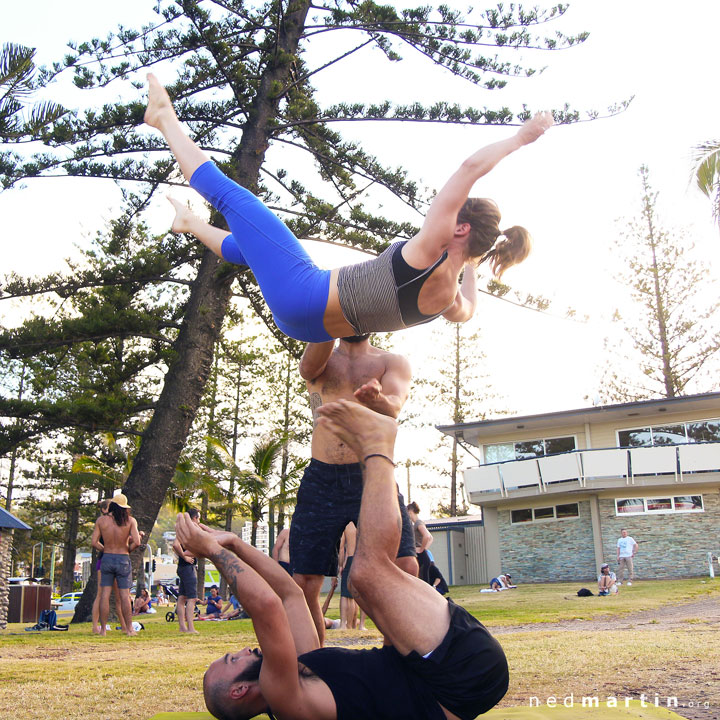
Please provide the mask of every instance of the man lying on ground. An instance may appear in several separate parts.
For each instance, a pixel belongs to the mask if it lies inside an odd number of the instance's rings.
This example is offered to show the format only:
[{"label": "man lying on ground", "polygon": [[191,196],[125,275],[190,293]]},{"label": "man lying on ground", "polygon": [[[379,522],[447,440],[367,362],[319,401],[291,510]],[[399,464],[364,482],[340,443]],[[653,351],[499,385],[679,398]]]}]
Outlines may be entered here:
[{"label": "man lying on ground", "polygon": [[508,686],[508,668],[502,649],[485,628],[463,609],[440,596],[433,587],[399,569],[394,562],[400,538],[400,522],[393,462],[396,421],[352,402],[342,401],[319,408],[320,422],[354,448],[364,467],[364,485],[359,522],[359,538],[350,580],[356,598],[392,646],[362,650],[319,648],[318,636],[302,591],[277,563],[232,534],[194,525],[186,515],[178,515],[176,529],[183,546],[212,560],[251,616],[261,649],[246,648],[222,657],[211,664],[204,677],[205,701],[210,712],[218,718],[248,718],[270,710],[278,720],[340,720],[344,718],[469,720],[490,709],[504,696]]}]

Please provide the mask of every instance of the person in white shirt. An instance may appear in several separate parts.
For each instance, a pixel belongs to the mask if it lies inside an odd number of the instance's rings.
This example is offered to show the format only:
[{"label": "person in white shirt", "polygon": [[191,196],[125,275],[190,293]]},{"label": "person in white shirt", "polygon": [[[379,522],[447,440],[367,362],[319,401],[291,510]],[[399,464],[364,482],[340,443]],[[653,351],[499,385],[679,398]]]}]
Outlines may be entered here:
[{"label": "person in white shirt", "polygon": [[620,578],[619,585],[621,585],[625,577],[625,569],[627,568],[629,578],[627,584],[631,586],[634,579],[634,574],[633,559],[636,554],[638,548],[638,544],[628,533],[624,527],[621,531],[621,536],[617,542],[617,549],[618,571]]},{"label": "person in white shirt", "polygon": [[609,565],[606,563],[601,566],[600,573],[598,577],[598,594],[604,596],[618,592],[616,573],[610,571]]}]

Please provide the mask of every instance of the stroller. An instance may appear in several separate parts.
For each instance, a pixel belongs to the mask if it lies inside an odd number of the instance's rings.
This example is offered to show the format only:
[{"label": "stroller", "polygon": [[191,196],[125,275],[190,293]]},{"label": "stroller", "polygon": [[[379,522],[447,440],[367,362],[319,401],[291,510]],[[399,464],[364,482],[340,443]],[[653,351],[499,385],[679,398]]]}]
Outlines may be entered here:
[{"label": "stroller", "polygon": [[[179,598],[179,586],[160,583],[160,585],[163,589],[167,598],[174,598],[176,604],[175,609],[167,612],[165,616],[166,622],[174,622],[177,615],[177,602]],[[194,611],[195,618],[199,618],[200,611],[196,604]]]}]

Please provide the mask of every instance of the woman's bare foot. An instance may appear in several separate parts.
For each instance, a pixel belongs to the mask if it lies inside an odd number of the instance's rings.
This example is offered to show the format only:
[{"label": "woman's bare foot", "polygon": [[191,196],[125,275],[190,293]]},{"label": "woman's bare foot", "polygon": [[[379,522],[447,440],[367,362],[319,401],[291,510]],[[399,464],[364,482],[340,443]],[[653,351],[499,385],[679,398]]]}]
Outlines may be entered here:
[{"label": "woman's bare foot", "polygon": [[165,120],[170,119],[177,119],[168,94],[164,87],[160,83],[154,74],[150,73],[147,75],[148,81],[148,102],[144,117],[145,123],[153,127],[162,131],[162,125]]},{"label": "woman's bare foot", "polygon": [[344,442],[354,451],[360,460],[370,454],[382,454],[392,460],[397,429],[395,420],[385,415],[381,415],[358,403],[342,399],[338,401],[321,406],[317,411],[319,417],[318,422]]},{"label": "woman's bare foot", "polygon": [[168,201],[172,204],[175,209],[175,217],[172,223],[171,228],[172,232],[177,233],[191,233],[193,221],[198,219],[187,206],[183,204],[179,201],[167,195]]}]

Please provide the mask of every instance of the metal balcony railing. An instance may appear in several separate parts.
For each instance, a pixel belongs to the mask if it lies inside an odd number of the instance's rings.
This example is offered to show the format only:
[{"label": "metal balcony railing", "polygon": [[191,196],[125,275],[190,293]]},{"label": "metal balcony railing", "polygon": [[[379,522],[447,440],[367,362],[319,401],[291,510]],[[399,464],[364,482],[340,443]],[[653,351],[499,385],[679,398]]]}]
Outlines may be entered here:
[{"label": "metal balcony railing", "polygon": [[683,445],[644,447],[638,448],[611,448],[573,451],[564,453],[520,460],[514,460],[468,468],[464,472],[465,487],[468,494],[475,493],[500,494],[504,497],[520,489],[536,488],[539,493],[546,492],[555,484],[575,482],[578,488],[583,488],[597,480],[612,479],[623,481],[628,485],[633,485],[640,476],[670,476],[673,482],[682,483],[686,474],[720,470],[720,443],[692,443]]}]

